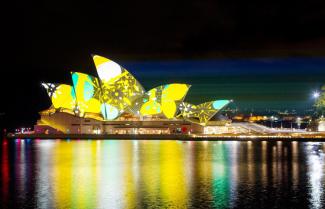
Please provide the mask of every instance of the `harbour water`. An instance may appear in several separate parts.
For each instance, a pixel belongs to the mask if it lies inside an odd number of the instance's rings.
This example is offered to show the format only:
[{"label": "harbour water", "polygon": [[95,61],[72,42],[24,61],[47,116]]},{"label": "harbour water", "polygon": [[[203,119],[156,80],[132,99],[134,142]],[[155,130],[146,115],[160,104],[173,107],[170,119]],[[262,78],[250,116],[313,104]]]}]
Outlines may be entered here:
[{"label": "harbour water", "polygon": [[325,142],[272,142],[262,141],[258,142],[246,141],[200,141],[196,142],[132,140],[120,141],[112,140],[5,140],[1,141],[1,200],[1,208],[128,208],[314,208],[318,209],[325,208]]}]

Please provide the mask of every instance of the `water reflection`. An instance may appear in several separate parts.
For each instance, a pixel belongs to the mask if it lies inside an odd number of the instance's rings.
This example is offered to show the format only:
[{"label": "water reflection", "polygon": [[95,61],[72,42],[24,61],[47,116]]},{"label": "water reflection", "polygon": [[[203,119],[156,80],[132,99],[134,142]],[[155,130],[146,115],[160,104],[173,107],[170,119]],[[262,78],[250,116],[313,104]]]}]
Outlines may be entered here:
[{"label": "water reflection", "polygon": [[12,141],[4,140],[1,144],[1,208],[138,208],[275,208],[301,207],[310,208],[324,208],[325,165],[324,160],[325,143],[275,142],[218,142],[142,141],[118,141],[100,140],[96,141],[86,140],[75,141],[63,140],[20,140]]},{"label": "water reflection", "polygon": [[309,193],[311,206],[316,209],[323,208],[324,206],[322,203],[324,196],[325,196],[324,191],[325,180],[324,179],[324,159],[325,159],[323,150],[321,149],[322,145],[322,144],[318,143],[314,143],[310,142],[311,143],[308,143],[305,150],[307,154],[308,172],[309,187],[310,189]]},{"label": "water reflection", "polygon": [[8,141],[6,140],[4,140],[1,145],[2,145],[1,153],[1,196],[3,199],[3,204],[6,205],[8,200],[9,200],[9,168],[10,170],[9,165],[8,148]]},{"label": "water reflection", "polygon": [[36,158],[38,163],[35,166],[38,178],[35,185],[36,189],[36,195],[35,193],[37,204],[40,208],[50,208],[53,203],[52,202],[52,198],[45,198],[53,196],[50,186],[50,185],[47,183],[51,181],[51,177],[50,174],[52,173],[52,169],[47,167],[51,163],[51,159],[54,142],[55,141],[50,141],[48,140],[38,144],[43,148],[37,150],[36,154],[35,152]]},{"label": "water reflection", "polygon": [[229,203],[230,189],[230,177],[229,173],[228,160],[227,155],[228,157],[227,149],[225,144],[224,144],[220,146],[214,146],[213,149],[213,158],[212,177],[212,182],[213,202],[215,207],[222,208],[227,208]]}]

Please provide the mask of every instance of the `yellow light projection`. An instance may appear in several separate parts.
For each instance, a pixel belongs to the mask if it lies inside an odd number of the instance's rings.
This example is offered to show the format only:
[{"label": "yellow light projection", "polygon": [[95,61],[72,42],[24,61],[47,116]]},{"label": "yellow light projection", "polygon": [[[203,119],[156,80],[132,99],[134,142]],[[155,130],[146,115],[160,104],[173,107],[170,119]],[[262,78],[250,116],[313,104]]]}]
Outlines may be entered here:
[{"label": "yellow light projection", "polygon": [[133,101],[142,96],[144,92],[144,90],[140,83],[125,69],[116,63],[104,57],[103,57],[94,54],[93,58],[98,74],[100,80],[103,93],[102,96],[102,101],[107,105],[111,112],[109,115],[109,119],[113,119],[123,112],[131,105]]},{"label": "yellow light projection", "polygon": [[65,109],[73,110],[76,106],[76,98],[74,90],[72,86],[71,85],[61,84],[46,83],[42,83],[42,86],[46,89],[49,96],[52,102],[53,107],[56,109],[64,108]]},{"label": "yellow light projection", "polygon": [[182,102],[190,86],[185,84],[171,84],[165,86],[162,92],[161,105],[162,103],[162,110],[164,114],[167,118],[172,118],[175,116],[179,103]]},{"label": "yellow light projection", "polygon": [[102,56],[94,55],[93,58],[98,74],[98,78],[82,73],[76,72],[72,72],[73,87],[65,84],[61,84],[43,83],[42,85],[45,87],[55,109],[59,109],[61,112],[69,110],[73,113],[79,116],[92,118],[98,120],[113,120],[117,118],[124,112],[133,114],[139,116],[155,116],[159,117],[163,116],[168,119],[175,118],[176,114],[180,111],[184,119],[199,123],[205,125],[218,111],[229,103],[229,100],[220,100],[203,103],[198,105],[194,105],[187,103],[182,103],[191,85],[176,83],[162,85],[145,92],[140,83],[125,69],[118,64]]},{"label": "yellow light projection", "polygon": [[143,95],[143,97],[135,101],[132,108],[135,113],[139,115],[140,114],[144,116],[149,115],[163,114],[165,117],[170,119],[175,117],[179,104],[181,103],[186,95],[190,85],[184,84],[180,84],[176,83],[174,84],[169,84],[160,86],[152,89]]},{"label": "yellow light projection", "polygon": [[94,77],[83,73],[76,72],[72,72],[72,79],[74,87],[76,94],[77,105],[79,110],[81,114],[82,115],[87,112],[92,113],[100,113],[101,111],[101,89],[97,78]]},{"label": "yellow light projection", "polygon": [[215,100],[217,101],[212,101],[204,103],[197,105],[195,105],[184,102],[180,104],[179,108],[184,119],[188,120],[192,122],[197,122],[204,125],[221,109],[231,102],[229,101],[231,100]]},{"label": "yellow light projection", "polygon": [[[152,115],[161,113],[161,106],[159,102],[157,100],[157,88],[153,88],[155,89],[152,89],[147,93],[145,97],[142,98],[142,102],[140,101],[139,103],[143,104],[142,105],[140,108],[140,113],[143,115]],[[160,93],[159,91],[158,93]],[[145,98],[146,97],[148,98]]]}]

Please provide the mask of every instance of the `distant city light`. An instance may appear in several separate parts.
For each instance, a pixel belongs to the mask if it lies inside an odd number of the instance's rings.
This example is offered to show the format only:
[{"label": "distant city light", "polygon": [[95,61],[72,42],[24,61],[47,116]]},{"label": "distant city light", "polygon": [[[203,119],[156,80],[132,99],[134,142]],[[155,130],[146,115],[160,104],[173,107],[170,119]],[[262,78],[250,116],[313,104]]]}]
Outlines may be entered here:
[{"label": "distant city light", "polygon": [[313,97],[316,98],[318,98],[320,95],[320,93],[316,91],[313,93]]}]

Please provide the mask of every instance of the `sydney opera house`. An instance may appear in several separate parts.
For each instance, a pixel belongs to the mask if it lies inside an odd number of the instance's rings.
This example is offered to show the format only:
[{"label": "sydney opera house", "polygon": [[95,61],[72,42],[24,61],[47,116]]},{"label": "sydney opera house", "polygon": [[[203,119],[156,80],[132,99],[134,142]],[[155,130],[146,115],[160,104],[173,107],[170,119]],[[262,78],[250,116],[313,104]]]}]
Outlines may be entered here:
[{"label": "sydney opera house", "polygon": [[230,100],[218,100],[206,102],[196,105],[184,101],[185,97],[191,86],[187,84],[179,83],[174,83],[162,85],[147,91],[142,86],[138,80],[129,72],[118,64],[102,56],[94,55],[93,58],[97,71],[97,77],[78,72],[71,72],[72,81],[72,85],[52,83],[41,83],[47,92],[52,104],[50,108],[40,112],[40,118],[34,128],[35,133],[108,134],[160,134],[183,133],[205,133],[208,127],[212,130],[221,121],[210,121],[220,110],[229,104]]}]

